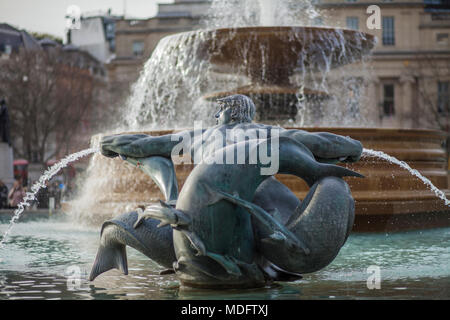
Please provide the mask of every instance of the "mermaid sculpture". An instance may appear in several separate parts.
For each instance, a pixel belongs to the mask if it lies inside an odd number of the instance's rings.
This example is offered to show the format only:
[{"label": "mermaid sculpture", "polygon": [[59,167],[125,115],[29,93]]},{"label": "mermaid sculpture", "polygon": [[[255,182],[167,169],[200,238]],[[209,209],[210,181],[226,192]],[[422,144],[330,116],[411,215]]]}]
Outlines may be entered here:
[{"label": "mermaid sculpture", "polygon": [[[349,235],[354,221],[354,203],[349,187],[342,177],[347,176],[362,177],[362,175],[335,164],[339,162],[357,162],[361,156],[362,146],[359,141],[328,133],[310,133],[300,130],[288,130],[278,127],[254,123],[255,106],[249,97],[241,95],[234,95],[218,100],[220,108],[216,115],[217,125],[210,128],[159,136],[136,134],[124,134],[103,137],[101,144],[101,153],[109,158],[118,156],[139,167],[153,179],[165,196],[165,200],[141,210],[123,214],[103,224],[99,249],[89,279],[93,280],[102,273],[116,267],[127,275],[126,245],[133,247],[167,269],[161,274],[176,273],[182,285],[206,288],[239,288],[260,287],[271,281],[290,281],[301,279],[301,274],[314,272],[323,268],[333,261]],[[186,180],[179,195],[172,157],[180,153],[194,157],[201,148],[202,156]],[[274,177],[275,173],[292,174],[306,181],[311,189],[302,202],[284,185]],[[267,170],[267,162],[255,156],[263,148],[271,150],[272,162],[276,161],[276,171]],[[180,147],[180,138],[194,138],[200,134],[201,138]],[[229,137],[230,133],[247,137],[240,140],[217,137]]]}]

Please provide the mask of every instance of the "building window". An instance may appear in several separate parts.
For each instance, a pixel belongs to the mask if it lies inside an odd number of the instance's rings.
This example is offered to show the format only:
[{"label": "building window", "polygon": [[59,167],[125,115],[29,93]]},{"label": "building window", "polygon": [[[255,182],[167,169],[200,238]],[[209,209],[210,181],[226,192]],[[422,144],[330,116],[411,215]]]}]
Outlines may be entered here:
[{"label": "building window", "polygon": [[448,113],[450,110],[450,91],[449,93],[450,82],[446,81],[448,82],[438,82],[438,94],[437,109],[439,113]]},{"label": "building window", "polygon": [[12,52],[12,46],[7,44],[6,44],[4,48],[4,52],[6,55],[10,55]]},{"label": "building window", "polygon": [[106,26],[106,38],[107,40],[114,39],[115,37],[115,24],[113,23],[107,23]]},{"label": "building window", "polygon": [[384,115],[387,116],[392,116],[395,114],[395,110],[394,89],[394,84],[384,84],[383,87],[383,107]]},{"label": "building window", "polygon": [[439,45],[446,45],[448,44],[449,34],[447,33],[440,33],[436,34],[436,40]]},{"label": "building window", "polygon": [[133,49],[133,54],[135,57],[139,57],[143,56],[144,52],[144,42],[142,41],[134,41],[133,44],[132,51]]},{"label": "building window", "polygon": [[346,24],[348,29],[358,30],[359,28],[359,21],[358,17],[347,17],[346,20]]},{"label": "building window", "polygon": [[444,6],[445,7],[441,9],[446,9],[445,6],[448,5],[448,0],[424,0],[425,5],[430,5],[435,6],[434,9],[439,9],[440,6]]},{"label": "building window", "polygon": [[448,13],[442,12],[444,13],[439,12],[437,13],[432,13],[431,16],[431,20],[434,21],[450,20],[450,13]]},{"label": "building window", "polygon": [[394,17],[383,17],[382,22],[382,29],[383,27],[382,34],[382,41],[383,45],[395,45],[395,28]]}]

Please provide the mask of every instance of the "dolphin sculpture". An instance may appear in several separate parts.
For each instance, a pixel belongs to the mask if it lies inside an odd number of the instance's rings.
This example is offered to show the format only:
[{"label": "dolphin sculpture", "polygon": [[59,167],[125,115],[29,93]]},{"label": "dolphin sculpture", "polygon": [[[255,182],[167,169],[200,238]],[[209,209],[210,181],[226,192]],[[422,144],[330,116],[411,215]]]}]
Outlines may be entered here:
[{"label": "dolphin sculpture", "polygon": [[[201,163],[196,166],[186,180],[174,206],[173,197],[176,192],[165,192],[167,202],[161,201],[159,205],[150,206],[143,211],[124,214],[103,224],[100,245],[90,276],[91,281],[108,269],[117,268],[127,273],[125,245],[130,245],[161,265],[176,273],[183,285],[208,288],[239,288],[263,286],[268,281],[288,281],[301,278],[302,273],[314,272],[329,264],[335,257],[346,240],[353,224],[354,216],[354,205],[348,185],[341,178],[345,176],[362,177],[360,174],[336,165],[318,162],[308,148],[301,143],[289,137],[279,137],[279,173],[292,174],[304,179],[311,189],[302,203],[283,185],[273,177],[259,174],[263,164],[213,164]],[[268,140],[253,144],[246,142],[247,160],[252,148],[256,148],[262,143],[272,143]],[[231,148],[238,148],[239,144],[224,147],[225,152]],[[141,158],[150,167],[152,162]],[[163,167],[171,172],[170,165]]]}]

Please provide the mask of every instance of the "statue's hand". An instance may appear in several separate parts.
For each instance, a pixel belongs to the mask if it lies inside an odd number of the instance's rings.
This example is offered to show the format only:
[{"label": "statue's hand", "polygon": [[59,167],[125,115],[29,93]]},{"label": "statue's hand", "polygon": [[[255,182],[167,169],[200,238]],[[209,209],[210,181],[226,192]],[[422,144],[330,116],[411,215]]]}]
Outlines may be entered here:
[{"label": "statue's hand", "polygon": [[113,158],[118,156],[131,157],[142,157],[141,153],[142,153],[141,147],[138,142],[143,138],[149,137],[148,135],[136,134],[120,134],[118,135],[104,136],[100,143],[100,147],[101,153],[105,156]]},{"label": "statue's hand", "polygon": [[131,143],[130,139],[128,139],[128,137],[124,135],[114,135],[110,136],[104,136],[101,141],[100,146],[101,154],[107,157],[113,158],[118,156],[122,153],[121,151],[121,147],[122,149],[124,145]]},{"label": "statue's hand", "polygon": [[353,147],[352,149],[352,153],[350,154],[344,159],[340,162],[349,163],[354,163],[359,161],[362,155],[363,147],[361,143],[359,141],[351,139]]},{"label": "statue's hand", "polygon": [[333,155],[326,158],[316,157],[318,156],[315,157],[317,161],[322,162],[320,163],[336,164],[340,162],[343,163],[354,163],[359,161],[361,157],[362,153],[362,146],[360,142],[355,140],[354,139],[352,145],[346,146],[348,147],[344,149],[343,155],[339,156]]},{"label": "statue's hand", "polygon": [[113,158],[118,156],[119,154],[110,149],[114,146],[114,140],[115,136],[103,136],[100,143],[100,148],[101,154],[107,157]]},{"label": "statue's hand", "polygon": [[348,153],[345,155],[340,156],[333,158],[329,158],[325,159],[316,157],[316,160],[323,163],[327,163],[336,164],[340,162],[343,163],[354,163],[359,161],[362,155],[362,151],[363,149],[362,145],[359,141],[351,139],[351,144],[345,146],[343,154]]}]

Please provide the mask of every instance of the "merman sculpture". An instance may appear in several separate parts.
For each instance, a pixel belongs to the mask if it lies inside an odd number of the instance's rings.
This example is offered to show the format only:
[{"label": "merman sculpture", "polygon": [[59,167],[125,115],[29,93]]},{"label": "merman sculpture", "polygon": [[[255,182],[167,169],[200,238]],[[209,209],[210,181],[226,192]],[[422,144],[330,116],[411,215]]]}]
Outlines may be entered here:
[{"label": "merman sculpture", "polygon": [[[166,202],[121,215],[104,223],[101,233],[101,242],[89,279],[94,280],[98,275],[115,267],[127,274],[126,244],[131,246],[168,269],[164,274],[175,272],[183,285],[206,288],[243,288],[264,286],[269,281],[290,281],[302,278],[301,274],[314,272],[327,266],[336,256],[348,237],[354,221],[354,202],[349,188],[342,176],[363,177],[357,173],[335,164],[339,162],[357,162],[361,156],[362,144],[353,139],[328,133],[310,133],[300,130],[290,130],[252,122],[256,109],[251,99],[243,95],[234,95],[218,100],[221,109],[216,113],[217,125],[207,129],[200,129],[156,137],[142,134],[123,134],[104,137],[101,142],[101,153],[108,157],[120,156],[127,161],[138,166],[154,180],[164,194]],[[273,177],[275,173],[293,174],[305,180],[311,189],[302,203],[288,188]],[[179,194],[172,157],[181,153],[190,155],[195,165]],[[276,162],[275,171],[270,172],[263,157],[258,157],[263,149],[270,150],[271,165]],[[180,138],[190,141],[180,148]],[[202,156],[198,158],[199,149]]]}]

